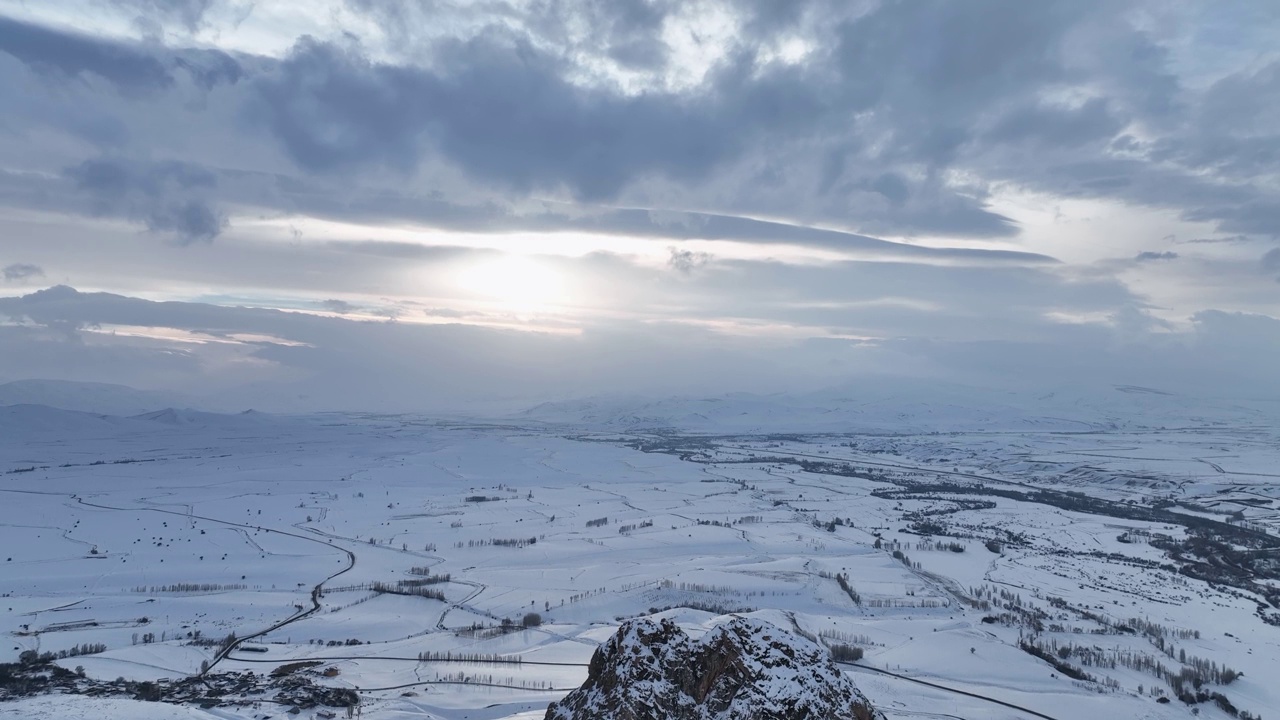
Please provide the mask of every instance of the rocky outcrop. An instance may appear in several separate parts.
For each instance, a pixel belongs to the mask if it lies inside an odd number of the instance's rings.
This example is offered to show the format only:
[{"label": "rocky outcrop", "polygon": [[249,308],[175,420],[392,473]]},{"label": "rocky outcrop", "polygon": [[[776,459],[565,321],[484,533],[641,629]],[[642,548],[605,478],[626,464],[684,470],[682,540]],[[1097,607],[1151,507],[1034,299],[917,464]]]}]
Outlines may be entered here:
[{"label": "rocky outcrop", "polygon": [[695,641],[668,619],[660,622],[644,619],[629,621],[593,655],[585,684],[548,709],[544,720],[879,720],[883,718],[831,660],[823,647],[759,619],[736,617]]}]

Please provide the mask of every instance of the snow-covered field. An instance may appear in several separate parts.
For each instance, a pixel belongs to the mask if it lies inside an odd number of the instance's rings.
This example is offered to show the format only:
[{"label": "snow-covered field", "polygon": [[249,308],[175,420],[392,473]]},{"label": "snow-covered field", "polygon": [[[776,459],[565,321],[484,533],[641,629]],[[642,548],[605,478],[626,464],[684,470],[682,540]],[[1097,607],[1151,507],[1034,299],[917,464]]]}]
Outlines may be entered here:
[{"label": "snow-covered field", "polygon": [[[845,667],[890,718],[1036,718],[997,700],[1053,718],[1184,718],[1194,709],[1178,701],[1140,659],[1177,671],[1197,658],[1243,673],[1230,684],[1206,684],[1241,710],[1271,718],[1280,704],[1280,627],[1262,622],[1257,593],[1182,575],[1153,538],[1184,539],[1183,525],[1054,507],[1017,496],[900,493],[908,482],[1072,491],[1132,507],[1153,505],[1275,534],[1280,528],[1280,451],[1273,414],[1265,408],[1154,406],[1161,398],[1126,390],[1120,412],[1080,403],[1052,419],[1003,408],[983,414],[914,405],[892,415],[885,402],[784,403],[741,397],[617,412],[606,403],[547,406],[493,424],[343,413],[290,417],[164,411],[127,419],[25,405],[0,407],[0,662],[15,662],[22,651],[56,652],[99,643],[107,649],[58,661],[99,680],[173,680],[202,670],[269,672],[284,663],[313,660],[318,683],[359,690],[363,718],[533,718],[583,680],[591,653],[627,617],[657,612],[697,635],[727,613],[747,613],[864,651],[863,668]],[[0,704],[0,715],[25,718],[262,717],[282,714],[279,704],[177,708],[118,698],[49,695]],[[1031,636],[1092,679],[1074,679],[1018,646]],[[222,658],[217,643],[229,634],[253,637]],[[1203,718],[1230,716],[1212,701],[1193,706]],[[941,523],[947,535],[918,533],[921,521]],[[542,624],[523,627],[532,612]]]}]

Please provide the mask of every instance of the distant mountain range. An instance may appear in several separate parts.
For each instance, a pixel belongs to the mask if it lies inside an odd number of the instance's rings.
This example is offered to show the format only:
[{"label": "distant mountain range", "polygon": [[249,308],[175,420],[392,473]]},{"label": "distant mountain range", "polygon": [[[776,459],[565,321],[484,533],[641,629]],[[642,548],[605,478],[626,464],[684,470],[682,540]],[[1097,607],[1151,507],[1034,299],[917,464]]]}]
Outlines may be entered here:
[{"label": "distant mountain range", "polygon": [[[600,396],[547,402],[504,417],[508,420],[624,431],[662,428],[707,433],[924,432],[1005,431],[1078,432],[1119,429],[1274,424],[1280,421],[1280,402],[1264,399],[1217,399],[1130,385],[1069,386],[1021,391],[964,386],[942,382],[877,378],[833,388],[801,393],[758,394],[743,392],[711,396],[658,397]],[[232,416],[241,427],[248,417],[215,414],[239,408],[217,406],[213,401],[171,393],[140,390],[121,385],[55,380],[23,380],[0,384],[0,406],[34,406],[177,425],[221,424]],[[471,407],[470,417],[493,417],[480,407]]]},{"label": "distant mountain range", "polygon": [[223,414],[171,408],[130,416],[124,416],[68,410],[35,404],[0,405],[0,443],[30,441],[117,438],[140,434],[153,435],[158,432],[178,428],[199,428],[216,432],[228,432],[252,434],[290,422],[288,418],[250,411],[233,414]]},{"label": "distant mountain range", "polygon": [[1273,401],[1211,399],[1134,386],[1065,387],[1033,391],[975,388],[934,381],[874,381],[814,392],[767,394],[737,393],[708,397],[676,397],[657,399],[630,397],[598,397],[544,403],[514,416],[518,420],[621,430],[665,429],[712,433],[1041,431],[1050,432],[1084,432],[1111,429],[1266,424],[1280,419],[1280,404]]},{"label": "distant mountain range", "polygon": [[0,384],[0,405],[40,405],[58,409],[124,417],[138,415],[167,408],[199,406],[203,404],[190,397],[169,393],[141,390],[122,385],[58,380],[33,379],[16,381]]},{"label": "distant mountain range", "polygon": [[11,440],[56,437],[102,437],[141,432],[153,432],[161,427],[189,426],[223,430],[248,431],[279,421],[279,417],[252,411],[225,414],[190,408],[199,400],[176,394],[140,390],[121,385],[53,380],[24,380],[0,384],[0,436]]}]

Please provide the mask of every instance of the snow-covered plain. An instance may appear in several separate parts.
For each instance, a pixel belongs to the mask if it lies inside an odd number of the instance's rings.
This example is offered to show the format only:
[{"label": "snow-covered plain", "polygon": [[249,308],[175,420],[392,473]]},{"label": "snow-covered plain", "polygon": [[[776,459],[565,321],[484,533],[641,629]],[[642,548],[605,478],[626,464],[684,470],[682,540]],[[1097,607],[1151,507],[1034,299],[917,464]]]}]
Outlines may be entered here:
[{"label": "snow-covered plain", "polygon": [[[23,650],[56,651],[101,642],[106,651],[58,661],[99,680],[181,678],[214,662],[213,672],[272,669],[289,661],[316,660],[338,672],[317,682],[359,690],[366,718],[540,718],[547,704],[583,682],[591,653],[625,618],[656,612],[698,635],[734,611],[865,650],[864,667],[845,668],[890,718],[1035,718],[994,699],[1053,718],[1184,718],[1193,710],[1180,702],[1158,703],[1151,689],[1169,687],[1148,672],[1067,658],[1095,679],[1073,680],[1017,646],[1026,624],[982,621],[1018,607],[1043,614],[1039,640],[1095,648],[1099,657],[1147,654],[1177,671],[1181,652],[1244,673],[1220,690],[1239,709],[1271,718],[1280,700],[1280,627],[1261,622],[1254,595],[1177,574],[1161,549],[1132,537],[1183,537],[1183,526],[1078,512],[1000,496],[984,509],[965,509],[946,497],[884,497],[890,479],[1066,489],[1122,503],[1184,502],[1173,509],[1280,531],[1280,458],[1275,407],[1193,402],[1127,387],[1096,398],[1004,398],[981,405],[957,396],[938,403],[845,397],[764,398],[740,396],[636,406],[617,401],[548,405],[495,422],[443,421],[411,416],[214,414],[170,410],[121,419],[25,404],[0,408],[0,662],[14,662]],[[53,695],[0,704],[0,716],[253,718],[281,714],[279,705],[179,709],[129,700]],[[448,574],[448,581],[424,585],[444,598],[378,593],[370,586]],[[1108,631],[1138,618],[1167,628],[1170,653],[1142,633]],[[943,518],[957,537],[927,537],[907,531],[918,517]],[[254,638],[220,660],[217,647],[191,643],[233,633]],[[800,460],[860,467],[862,477],[802,468]],[[1197,705],[1201,718],[1230,716],[1212,702]],[[542,615],[538,627],[519,628],[527,612]],[[992,552],[983,539],[1016,537]]]}]

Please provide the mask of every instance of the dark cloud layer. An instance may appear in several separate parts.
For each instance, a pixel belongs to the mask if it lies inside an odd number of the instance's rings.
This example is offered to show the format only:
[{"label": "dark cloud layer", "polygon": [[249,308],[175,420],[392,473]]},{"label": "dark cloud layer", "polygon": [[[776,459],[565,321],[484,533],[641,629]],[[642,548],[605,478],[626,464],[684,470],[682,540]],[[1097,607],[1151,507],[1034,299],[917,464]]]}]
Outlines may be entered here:
[{"label": "dark cloud layer", "polygon": [[[439,71],[373,64],[356,51],[303,39],[272,76],[263,79],[257,88],[268,126],[299,165],[313,171],[340,171],[376,163],[410,171],[428,147],[458,164],[480,180],[524,192],[568,187],[574,195],[588,200],[613,198],[629,180],[653,171],[688,180],[702,179],[717,164],[758,137],[749,123],[728,133],[722,118],[735,110],[662,96],[623,97],[613,93],[580,89],[567,80],[568,67],[520,38],[483,36],[466,42],[447,42],[438,52]],[[778,97],[758,100],[786,108],[795,99]],[[763,119],[747,114],[743,118],[754,125]]]},{"label": "dark cloud layer", "polygon": [[173,79],[164,63],[157,59],[150,49],[63,32],[0,17],[0,50],[21,61],[39,72],[56,74],[65,78],[96,76],[108,82],[120,90],[131,92],[149,92],[161,90],[172,84]]},{"label": "dark cloud layer", "polygon": [[102,215],[114,215],[141,220],[149,230],[170,235],[182,244],[213,240],[228,223],[225,216],[214,207],[208,198],[216,191],[218,181],[216,175],[202,168],[175,162],[150,163],[98,158],[65,169],[64,175],[74,182],[76,189],[90,199],[93,212]]},{"label": "dark cloud layer", "polygon": [[[445,166],[461,171],[471,188],[453,187],[440,199],[472,207],[475,193],[512,202],[547,193],[582,202],[777,218],[873,233],[1006,237],[1018,229],[985,205],[992,183],[1010,183],[1061,196],[1102,198],[1177,210],[1187,219],[1215,222],[1223,232],[1275,235],[1280,229],[1280,208],[1271,192],[1280,138],[1267,120],[1278,112],[1280,63],[1230,72],[1203,89],[1189,88],[1175,70],[1172,41],[1135,22],[1132,3],[1035,3],[983,0],[974,3],[881,1],[862,13],[828,3],[739,3],[742,31],[696,83],[623,91],[614,81],[584,81],[583,56],[657,78],[680,70],[662,31],[681,9],[679,3],[537,3],[521,11],[499,3],[413,5],[353,2],[351,8],[378,22],[412,61],[373,60],[361,43],[302,37],[284,58],[233,56],[222,52],[98,38],[0,18],[0,50],[42,78],[99,79],[131,98],[124,106],[89,87],[81,90],[84,125],[93,125],[104,151],[142,133],[148,114],[216,110],[242,124],[221,141],[244,146],[234,155],[248,166],[267,142],[291,161],[294,180],[363,179],[384,190],[390,173],[420,190],[410,202],[431,199],[431,180]],[[138,220],[186,238],[210,238],[219,227],[215,202],[184,199],[142,212]],[[131,0],[125,5],[142,15],[197,28],[212,4],[206,0],[173,5]],[[799,63],[776,62],[769,46],[783,31],[808,35],[814,46]],[[445,38],[424,23],[428,16],[469,21],[469,33]],[[143,158],[137,162],[194,162],[189,157]],[[1146,129],[1141,139],[1127,130],[1136,125]]]}]

